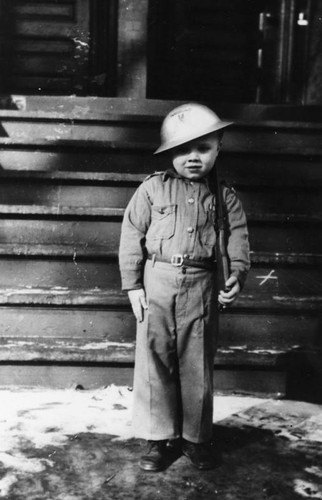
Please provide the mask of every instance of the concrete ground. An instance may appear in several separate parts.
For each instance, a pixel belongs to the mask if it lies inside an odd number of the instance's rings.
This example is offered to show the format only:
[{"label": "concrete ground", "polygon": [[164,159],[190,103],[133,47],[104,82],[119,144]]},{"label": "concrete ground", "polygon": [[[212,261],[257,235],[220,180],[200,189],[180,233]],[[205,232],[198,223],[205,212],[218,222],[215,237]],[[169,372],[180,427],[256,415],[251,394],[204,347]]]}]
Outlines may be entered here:
[{"label": "concrete ground", "polygon": [[185,500],[215,499],[220,500],[273,500],[322,499],[322,406],[291,401],[216,394],[214,398],[214,449],[218,458],[218,466],[214,471],[200,472],[194,469],[186,457],[180,456],[166,471],[154,474],[141,471],[138,466],[138,460],[144,449],[144,442],[133,438],[131,423],[132,392],[129,388],[112,386],[99,390],[0,389],[0,498],[11,500],[104,500],[108,499]]}]

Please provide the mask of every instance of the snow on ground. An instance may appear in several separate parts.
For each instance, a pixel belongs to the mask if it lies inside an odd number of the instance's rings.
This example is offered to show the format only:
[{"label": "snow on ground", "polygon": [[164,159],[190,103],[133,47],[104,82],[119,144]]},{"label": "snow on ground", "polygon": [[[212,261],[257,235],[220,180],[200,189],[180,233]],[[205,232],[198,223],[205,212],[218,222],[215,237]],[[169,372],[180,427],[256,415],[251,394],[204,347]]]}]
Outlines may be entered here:
[{"label": "snow on ground", "polygon": [[22,438],[32,443],[37,448],[49,445],[58,446],[65,443],[69,436],[85,432],[112,434],[126,439],[132,437],[131,424],[131,412],[132,393],[128,388],[112,386],[105,389],[89,391],[73,390],[56,390],[0,391],[1,404],[0,423],[0,452],[5,452],[14,448]]},{"label": "snow on ground", "polygon": [[[43,470],[45,464],[41,460],[27,458],[19,451],[23,443],[39,448],[47,446],[63,446],[71,435],[89,432],[113,435],[118,439],[128,439],[133,437],[133,430],[131,426],[132,392],[129,387],[118,387],[113,385],[106,388],[88,391],[76,390],[47,390],[43,389],[23,390],[0,390],[1,403],[0,424],[0,460],[5,468],[15,468],[21,471],[38,472]],[[262,399],[243,397],[216,396],[214,403],[214,421],[218,421],[265,400]]]},{"label": "snow on ground", "polygon": [[[42,390],[16,391],[4,390],[0,391],[1,404],[0,423],[0,453],[4,453],[17,447],[21,439],[30,442],[37,448],[49,445],[58,446],[64,444],[70,435],[86,432],[100,433],[114,435],[121,439],[128,439],[134,436],[131,425],[132,393],[130,388],[112,385],[107,388],[89,391],[75,390]],[[214,396],[214,422],[222,420],[233,414],[265,401],[264,399],[250,397]]]},{"label": "snow on ground", "polygon": [[[112,385],[106,388],[92,390],[14,389],[0,389],[1,406],[0,415],[0,462],[6,474],[0,479],[0,498],[5,498],[13,484],[17,481],[17,474],[38,473],[54,465],[50,458],[29,458],[23,453],[26,448],[42,448],[48,446],[61,447],[72,437],[82,433],[90,433],[110,435],[117,440],[125,440],[134,437],[131,422],[132,400],[133,394],[131,388]],[[218,422],[237,414],[241,415],[251,408],[264,408],[267,404],[270,408],[283,403],[261,398],[242,396],[225,396],[215,395],[213,421]],[[308,439],[322,442],[322,413],[319,409],[305,419],[305,429]],[[316,487],[320,480],[319,472],[313,469],[308,472],[312,480],[309,486],[314,493],[313,498],[322,499],[322,495]],[[309,485],[299,480],[294,485],[295,491],[305,498]],[[279,425],[268,420],[267,425]],[[251,425],[256,425],[256,421],[252,421]]]}]

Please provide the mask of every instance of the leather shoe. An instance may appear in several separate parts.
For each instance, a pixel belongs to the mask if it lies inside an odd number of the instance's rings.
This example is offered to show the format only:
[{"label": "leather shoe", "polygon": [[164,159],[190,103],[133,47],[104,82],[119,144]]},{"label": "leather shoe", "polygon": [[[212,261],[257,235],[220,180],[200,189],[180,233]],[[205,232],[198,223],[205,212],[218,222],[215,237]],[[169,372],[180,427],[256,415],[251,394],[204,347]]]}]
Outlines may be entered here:
[{"label": "leather shoe", "polygon": [[161,441],[148,441],[148,448],[145,454],[140,458],[139,465],[142,470],[153,472],[157,472],[162,470],[166,467],[167,463],[167,443],[166,439]]},{"label": "leather shoe", "polygon": [[209,470],[215,468],[215,460],[212,453],[211,445],[208,443],[194,443],[184,440],[183,439],[182,449],[182,453],[189,458],[193,466],[200,470]]}]

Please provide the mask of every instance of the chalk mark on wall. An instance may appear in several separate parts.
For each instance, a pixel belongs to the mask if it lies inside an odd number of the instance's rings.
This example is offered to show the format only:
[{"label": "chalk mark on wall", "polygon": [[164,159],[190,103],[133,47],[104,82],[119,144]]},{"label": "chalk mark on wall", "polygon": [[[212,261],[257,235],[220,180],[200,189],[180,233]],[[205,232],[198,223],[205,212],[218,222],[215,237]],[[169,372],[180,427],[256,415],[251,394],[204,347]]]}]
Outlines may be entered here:
[{"label": "chalk mark on wall", "polygon": [[269,274],[265,276],[256,276],[257,279],[262,279],[262,280],[259,284],[259,286],[261,286],[269,280],[276,280],[278,279],[277,276],[272,276],[272,275],[275,271],[276,270],[271,270]]}]

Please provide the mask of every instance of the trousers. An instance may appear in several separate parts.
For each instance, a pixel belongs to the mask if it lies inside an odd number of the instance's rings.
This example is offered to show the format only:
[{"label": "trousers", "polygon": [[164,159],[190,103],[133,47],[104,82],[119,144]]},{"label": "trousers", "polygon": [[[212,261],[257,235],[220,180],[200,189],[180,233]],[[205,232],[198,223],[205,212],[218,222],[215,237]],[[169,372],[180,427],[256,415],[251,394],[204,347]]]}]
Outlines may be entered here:
[{"label": "trousers", "polygon": [[133,394],[134,398],[133,413],[133,425],[136,436],[148,440],[162,440],[182,437],[194,443],[210,441],[212,436],[213,396],[213,367],[218,328],[217,294],[215,273],[206,269],[176,267],[164,262],[155,262],[148,260],[145,265],[144,282],[148,306],[148,310],[144,312],[144,320],[137,323],[137,334]]}]

